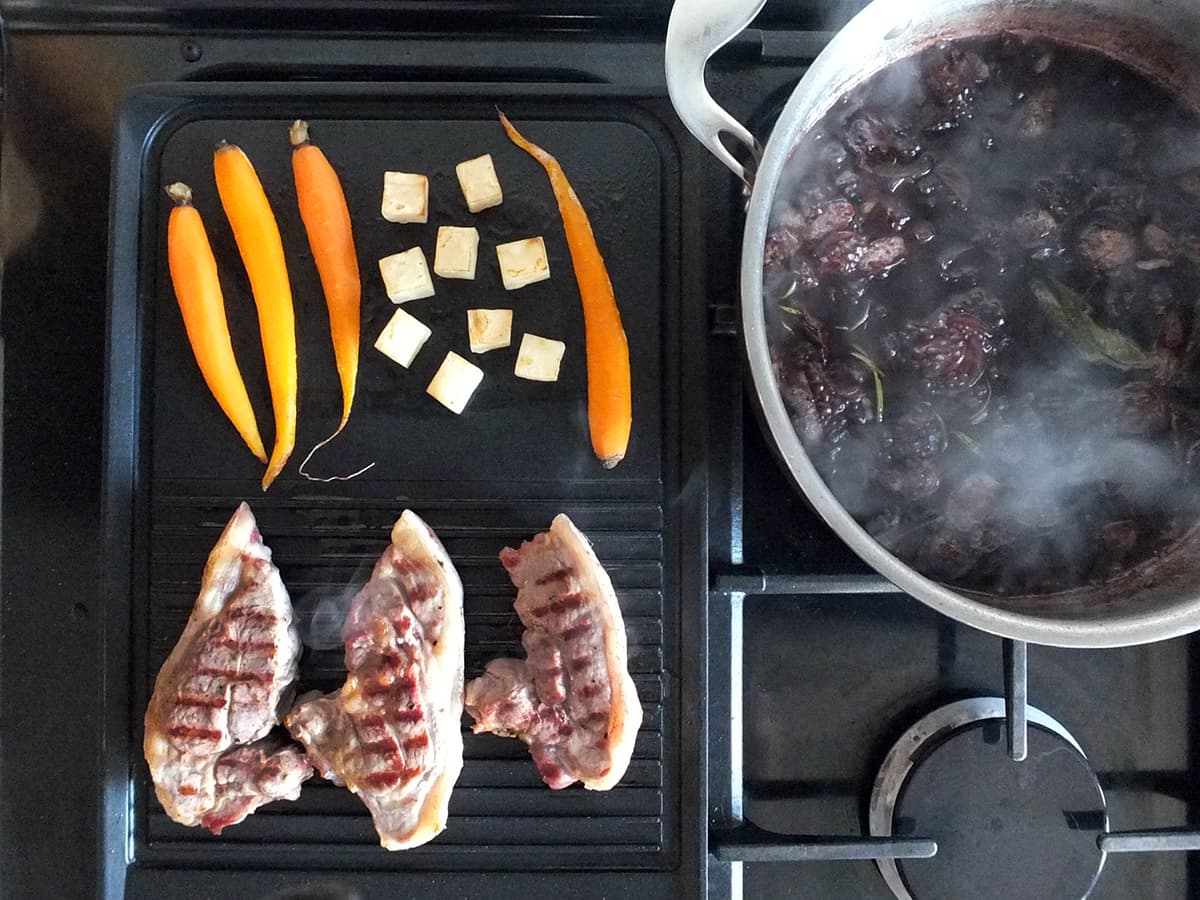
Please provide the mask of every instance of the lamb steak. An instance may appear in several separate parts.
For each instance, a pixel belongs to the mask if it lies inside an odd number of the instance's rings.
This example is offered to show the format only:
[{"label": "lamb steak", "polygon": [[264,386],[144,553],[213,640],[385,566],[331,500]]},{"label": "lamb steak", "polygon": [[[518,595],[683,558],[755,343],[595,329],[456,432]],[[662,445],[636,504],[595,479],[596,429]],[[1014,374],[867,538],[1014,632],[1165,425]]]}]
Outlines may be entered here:
[{"label": "lamb steak", "polygon": [[159,800],[171,818],[186,826],[202,825],[215,833],[240,821],[268,801],[298,798],[301,785],[313,773],[310,765],[298,748],[266,737],[289,701],[301,651],[289,596],[245,502],[238,507],[208,558],[198,597],[182,636],[159,672],[145,718],[144,752]]},{"label": "lamb steak", "polygon": [[375,566],[371,579],[353,599],[343,630],[347,679],[339,692],[303,700],[285,717],[288,730],[305,746],[320,775],[357,793],[371,813],[383,847],[392,851],[426,844],[446,827],[448,800],[463,764],[462,716],[464,633],[462,582],[437,537],[415,513],[406,510],[392,528],[391,544]]},{"label": "lamb steak", "polygon": [[620,607],[610,579],[587,540],[566,515],[558,515],[550,528],[516,550],[507,547],[499,556],[518,592],[514,605],[524,629],[525,660],[502,658],[491,661],[481,676],[467,684],[465,702],[476,733],[489,732],[519,738],[525,742],[546,785],[558,790],[580,780],[587,789],[608,790],[617,784],[627,769],[643,713],[627,664],[627,639]]}]

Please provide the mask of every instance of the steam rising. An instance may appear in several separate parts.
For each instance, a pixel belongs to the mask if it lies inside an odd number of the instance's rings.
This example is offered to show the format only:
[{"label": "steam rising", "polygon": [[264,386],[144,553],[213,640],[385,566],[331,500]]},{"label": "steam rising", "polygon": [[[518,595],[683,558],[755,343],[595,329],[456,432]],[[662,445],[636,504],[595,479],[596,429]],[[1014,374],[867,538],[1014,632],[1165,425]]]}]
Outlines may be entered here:
[{"label": "steam rising", "polygon": [[[1200,431],[1200,121],[1157,88],[1110,60],[1042,40],[1003,36],[941,47],[891,66],[838,104],[796,150],[776,194],[764,268],[777,375],[799,433],[838,498],[884,545],[928,575],[1002,593],[1042,593],[1101,580],[1160,555],[1194,523],[1199,503],[1190,479]],[[862,5],[834,2],[826,8],[837,18]]]},{"label": "steam rising", "polygon": [[343,587],[321,587],[309,591],[301,597],[292,599],[296,625],[304,645],[318,651],[335,650],[343,646],[343,624],[354,597],[370,574],[371,565],[362,563],[348,584]]}]

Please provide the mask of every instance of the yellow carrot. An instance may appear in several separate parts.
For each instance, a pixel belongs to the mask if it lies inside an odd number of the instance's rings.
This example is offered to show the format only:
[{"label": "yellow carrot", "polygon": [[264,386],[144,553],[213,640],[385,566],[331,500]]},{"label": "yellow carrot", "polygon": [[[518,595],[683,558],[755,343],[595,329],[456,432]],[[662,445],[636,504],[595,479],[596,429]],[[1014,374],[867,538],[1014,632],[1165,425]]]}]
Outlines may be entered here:
[{"label": "yellow carrot", "polygon": [[320,278],[329,316],[331,336],[343,396],[343,413],[336,430],[312,449],[299,468],[304,477],[319,481],[342,480],[360,475],[365,468],[349,476],[316,479],[305,472],[305,466],[315,451],[335,438],[344,428],[351,413],[356,387],[359,358],[361,282],[349,211],[339,178],[323,152],[309,141],[307,123],[298,119],[290,128],[293,172],[299,209]]},{"label": "yellow carrot", "polygon": [[168,258],[171,277],[191,347],[205,382],[222,410],[255,456],[265,463],[267,458],[251,404],[233,351],[215,259],[199,212],[192,204],[192,191],[185,183],[173,183],[165,189],[175,204],[168,221]]},{"label": "yellow carrot", "polygon": [[584,311],[588,386],[588,419],[593,450],[605,468],[614,468],[625,456],[632,425],[631,376],[628,345],[609,276],[586,213],[560,165],[552,155],[523,137],[501,112],[500,119],[510,139],[542,165],[549,177],[563,223]]},{"label": "yellow carrot", "polygon": [[294,447],[297,421],[297,364],[294,308],[281,238],[268,200],[251,162],[239,146],[223,143],[214,151],[214,171],[219,195],[249,277],[256,305],[275,419],[275,444],[261,485],[264,492],[283,469]]}]

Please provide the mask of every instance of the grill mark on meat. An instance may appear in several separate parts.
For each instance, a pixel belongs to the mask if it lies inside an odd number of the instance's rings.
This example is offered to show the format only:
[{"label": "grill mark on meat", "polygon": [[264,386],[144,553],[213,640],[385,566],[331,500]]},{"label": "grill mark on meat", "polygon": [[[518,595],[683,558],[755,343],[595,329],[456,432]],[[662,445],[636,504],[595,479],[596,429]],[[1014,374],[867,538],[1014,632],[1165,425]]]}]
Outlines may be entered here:
[{"label": "grill mark on meat", "polygon": [[590,617],[583,617],[578,623],[561,631],[561,638],[565,641],[570,642],[578,640],[589,635],[592,630],[592,623]]},{"label": "grill mark on meat", "polygon": [[573,592],[557,597],[546,605],[540,606],[531,610],[531,615],[540,618],[544,617],[548,614],[559,614],[580,608],[585,603],[585,599],[580,592]]},{"label": "grill mark on meat", "polygon": [[200,708],[221,709],[227,705],[227,699],[223,696],[180,695],[173,701],[175,706],[189,708],[189,707]]},{"label": "grill mark on meat", "polygon": [[248,507],[244,503],[234,514],[208,558],[196,603],[182,635],[158,675],[146,715],[144,750],[158,798],[171,818],[185,825],[203,825],[216,832],[245,818],[261,805],[275,799],[296,799],[303,781],[313,773],[309,764],[294,747],[280,749],[262,739],[276,722],[281,696],[295,678],[301,643],[292,622],[291,602],[258,532]]},{"label": "grill mark on meat", "polygon": [[287,717],[287,729],[303,743],[321,772],[352,787],[370,811],[384,848],[397,849],[424,844],[445,827],[449,793],[462,765],[461,709],[463,628],[460,583],[449,559],[426,526],[407,510],[392,530],[392,543],[380,558],[369,580],[351,603],[344,629],[347,681],[338,693],[299,704]]},{"label": "grill mark on meat", "polygon": [[415,678],[407,676],[400,676],[391,681],[381,679],[364,685],[362,689],[362,695],[366,698],[373,698],[388,695],[393,695],[397,698],[410,693],[417,687]]},{"label": "grill mark on meat", "polygon": [[227,618],[232,621],[265,626],[274,626],[279,620],[272,612],[251,606],[237,606],[228,611]]},{"label": "grill mark on meat", "polygon": [[400,784],[408,782],[421,776],[423,770],[412,768],[403,768],[401,769],[391,769],[367,774],[361,781],[361,785],[375,789],[386,789],[395,787]]},{"label": "grill mark on meat", "polygon": [[211,729],[182,725],[171,725],[166,730],[167,736],[217,742],[222,740],[226,736],[220,729]]},{"label": "grill mark on meat", "polygon": [[466,686],[466,708],[475,720],[473,731],[517,737],[525,742],[545,783],[555,790],[581,780],[587,788],[605,790],[614,786],[627,769],[642,714],[628,669],[626,639],[619,605],[610,581],[584,537],[565,516],[557,516],[548,532],[539,534],[516,550],[505,548],[499,556],[518,592],[514,605],[524,627],[525,660],[497,659],[488,664],[484,674]]},{"label": "grill mark on meat", "polygon": [[389,736],[388,737],[375,741],[361,743],[361,749],[364,754],[385,755],[398,753],[400,746],[393,737]]},{"label": "grill mark on meat", "polygon": [[[392,736],[386,716],[377,716],[381,720],[378,724],[374,724],[375,715],[350,714],[353,724],[360,740],[374,740]],[[376,708],[383,708],[378,703]]]},{"label": "grill mark on meat", "polygon": [[269,671],[243,670],[218,667],[201,667],[196,669],[195,674],[220,678],[236,684],[244,683],[268,685],[274,681],[276,673]]},{"label": "grill mark on meat", "polygon": [[267,651],[273,657],[275,649],[275,642],[270,640],[245,640],[234,636],[219,639],[216,643],[218,646],[243,652],[256,652]]},{"label": "grill mark on meat", "polygon": [[574,576],[574,570],[568,566],[566,567],[561,567],[537,578],[535,584],[539,586],[543,586],[548,584],[566,580]]},{"label": "grill mark on meat", "polygon": [[578,609],[584,605],[585,599],[581,592],[574,592],[562,595],[557,602],[565,610]]},{"label": "grill mark on meat", "polygon": [[430,743],[428,732],[423,732],[419,734],[405,739],[400,746],[406,751],[411,751],[428,747]]}]

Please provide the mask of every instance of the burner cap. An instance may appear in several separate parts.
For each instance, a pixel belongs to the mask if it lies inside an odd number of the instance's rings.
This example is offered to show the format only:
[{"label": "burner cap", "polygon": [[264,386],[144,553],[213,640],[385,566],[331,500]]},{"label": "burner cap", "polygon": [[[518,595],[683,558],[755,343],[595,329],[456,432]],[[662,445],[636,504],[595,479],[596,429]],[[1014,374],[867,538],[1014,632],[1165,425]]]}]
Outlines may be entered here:
[{"label": "burner cap", "polygon": [[1035,726],[1028,729],[1029,758],[1017,763],[1007,754],[1003,721],[993,720],[966,727],[947,738],[918,763],[903,787],[895,813],[894,827],[897,835],[918,834],[937,840],[939,851],[932,859],[901,863],[901,872],[915,900],[942,900],[1041,897],[1072,900],[1089,896],[1105,860],[1096,840],[1105,829],[1105,799],[1097,778],[1085,759],[1060,737]]},{"label": "burner cap", "polygon": [[919,721],[890,752],[878,778],[872,799],[871,834],[928,837],[938,842],[938,853],[931,859],[880,862],[880,869],[894,894],[902,900],[1010,900],[1014,898],[1052,898],[1056,900],[1083,900],[1091,893],[1105,860],[1096,839],[1108,829],[1104,795],[1096,776],[1073,738],[1060,724],[1042,712],[1029,708],[1028,758],[1021,762],[1012,761],[1006,746],[1003,698],[978,698],[946,706]]}]

